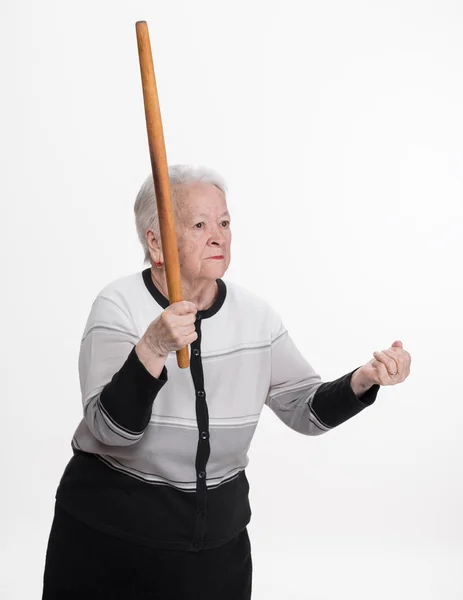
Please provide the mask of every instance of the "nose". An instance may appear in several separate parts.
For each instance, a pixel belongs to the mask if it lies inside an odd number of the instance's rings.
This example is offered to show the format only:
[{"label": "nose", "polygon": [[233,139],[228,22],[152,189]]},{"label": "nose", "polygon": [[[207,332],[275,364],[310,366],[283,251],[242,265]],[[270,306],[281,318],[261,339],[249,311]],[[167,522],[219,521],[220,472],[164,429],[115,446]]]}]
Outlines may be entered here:
[{"label": "nose", "polygon": [[225,238],[224,231],[220,226],[216,226],[211,233],[208,241],[208,245],[217,246],[221,246],[224,242]]}]

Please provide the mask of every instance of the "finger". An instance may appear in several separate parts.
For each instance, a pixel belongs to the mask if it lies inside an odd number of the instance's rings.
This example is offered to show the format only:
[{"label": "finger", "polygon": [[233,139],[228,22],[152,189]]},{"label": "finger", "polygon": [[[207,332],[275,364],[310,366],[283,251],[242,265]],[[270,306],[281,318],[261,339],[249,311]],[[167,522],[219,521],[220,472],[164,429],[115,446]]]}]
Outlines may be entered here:
[{"label": "finger", "polygon": [[188,327],[178,327],[172,330],[170,339],[173,349],[180,349],[186,346],[194,341],[199,337],[193,325]]},{"label": "finger", "polygon": [[177,345],[178,349],[184,348],[185,347],[191,344],[198,339],[198,335],[196,331],[194,329],[194,331],[187,335],[182,335],[177,341]]},{"label": "finger", "polygon": [[[402,377],[406,377],[410,374],[411,356],[409,352],[405,350],[401,349],[394,350],[388,349],[387,354],[392,353],[395,359],[399,366],[399,371]],[[382,351],[386,353],[386,350]]]},{"label": "finger", "polygon": [[192,314],[196,314],[198,310],[195,304],[191,302],[187,301],[180,301],[182,302],[177,302],[170,305],[166,310],[170,310],[173,314],[180,315]]},{"label": "finger", "polygon": [[198,339],[198,335],[196,331],[192,331],[194,332],[186,338],[186,345],[192,344],[192,343]]},{"label": "finger", "polygon": [[172,331],[179,327],[184,327],[192,325],[196,322],[196,314],[191,313],[181,314],[174,313],[172,310],[166,309],[161,315],[161,319],[166,326]]},{"label": "finger", "polygon": [[191,324],[187,324],[187,325],[176,327],[176,331],[179,336],[189,336],[193,333],[196,332],[195,326]]},{"label": "finger", "polygon": [[181,315],[176,315],[172,318],[172,322],[174,326],[185,327],[192,325],[196,322],[196,315],[191,313],[187,313],[189,314]]},{"label": "finger", "polygon": [[398,368],[402,367],[405,361],[405,357],[400,353],[391,349],[386,349],[382,351],[386,356],[388,356],[394,360],[397,364]]},{"label": "finger", "polygon": [[391,377],[384,363],[378,360],[377,360],[373,362],[372,366],[376,368],[378,372],[378,377],[380,385],[390,385],[391,381]]},{"label": "finger", "polygon": [[389,375],[393,375],[398,373],[398,365],[394,359],[388,356],[382,352],[373,352],[374,358],[385,365],[385,367],[389,373]]}]

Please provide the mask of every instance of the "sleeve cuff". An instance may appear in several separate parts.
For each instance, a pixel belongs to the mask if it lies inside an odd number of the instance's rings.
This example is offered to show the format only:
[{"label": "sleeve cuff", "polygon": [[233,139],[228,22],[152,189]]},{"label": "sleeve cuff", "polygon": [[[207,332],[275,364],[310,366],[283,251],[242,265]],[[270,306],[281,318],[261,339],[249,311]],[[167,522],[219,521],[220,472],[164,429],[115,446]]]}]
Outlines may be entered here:
[{"label": "sleeve cuff", "polygon": [[317,390],[312,401],[311,408],[317,418],[326,426],[332,428],[337,426],[356,415],[368,406],[372,405],[376,399],[377,394],[380,386],[375,384],[360,398],[357,397],[350,384],[352,375],[359,368],[357,368],[336,380],[330,382],[322,383]]},{"label": "sleeve cuff", "polygon": [[166,367],[164,366],[158,378],[155,377],[149,373],[149,372],[140,360],[136,351],[135,346],[129,355],[128,359],[133,360],[136,366],[134,364],[134,375],[137,370],[136,376],[140,377],[144,380],[144,384],[147,388],[152,389],[157,393],[162,386],[167,382],[168,376]]},{"label": "sleeve cuff", "polygon": [[133,433],[139,433],[145,430],[151,417],[152,405],[157,395],[168,379],[168,374],[165,365],[158,379],[152,376],[138,358],[134,346],[125,363],[103,390],[100,398],[100,402],[107,416],[121,429]]}]

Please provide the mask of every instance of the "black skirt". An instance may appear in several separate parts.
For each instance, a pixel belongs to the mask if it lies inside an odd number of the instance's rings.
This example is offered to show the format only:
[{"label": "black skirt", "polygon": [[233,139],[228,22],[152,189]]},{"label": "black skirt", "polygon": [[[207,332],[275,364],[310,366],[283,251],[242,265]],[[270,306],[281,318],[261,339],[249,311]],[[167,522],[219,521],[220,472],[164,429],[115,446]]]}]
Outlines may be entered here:
[{"label": "black skirt", "polygon": [[173,550],[160,550],[132,543],[96,530],[80,522],[56,504],[54,517],[49,538],[46,557],[42,600],[120,600],[247,600],[251,599],[252,565],[250,540],[246,528],[224,546],[195,553]]}]

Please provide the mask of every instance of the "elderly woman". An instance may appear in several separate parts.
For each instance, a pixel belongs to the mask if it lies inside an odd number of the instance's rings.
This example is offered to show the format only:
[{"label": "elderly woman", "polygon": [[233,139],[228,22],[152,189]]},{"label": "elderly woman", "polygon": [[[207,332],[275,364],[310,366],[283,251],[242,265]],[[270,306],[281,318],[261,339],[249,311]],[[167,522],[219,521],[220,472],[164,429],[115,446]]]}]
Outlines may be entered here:
[{"label": "elderly woman", "polygon": [[[247,454],[262,409],[265,404],[289,427],[304,435],[318,435],[329,431],[374,403],[380,385],[400,384],[409,374],[410,356],[398,341],[382,352],[375,352],[373,360],[334,381],[324,383],[296,347],[277,313],[261,298],[222,279],[230,263],[231,227],[223,178],[210,170],[177,165],[169,170],[176,225],[184,301],[169,305],[163,257],[152,178],[146,179],[135,201],[136,228],[150,268],[108,284],[95,298],[82,339],[79,366],[84,416],[72,439],[73,454],[59,485],[45,564],[43,599],[65,598],[242,600],[251,598],[252,561],[247,526],[251,515],[246,474]],[[175,351],[189,345],[191,351],[190,369],[177,368]]]}]

